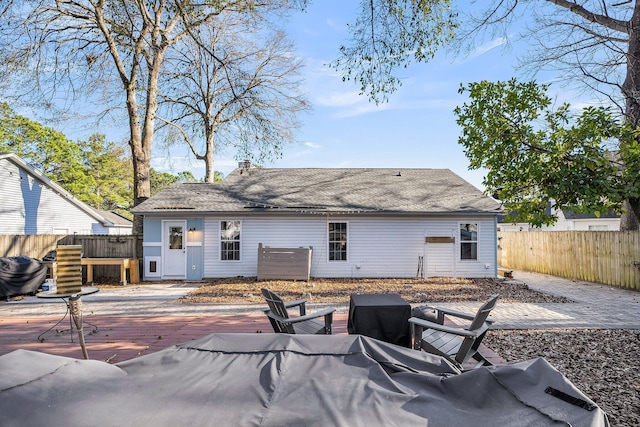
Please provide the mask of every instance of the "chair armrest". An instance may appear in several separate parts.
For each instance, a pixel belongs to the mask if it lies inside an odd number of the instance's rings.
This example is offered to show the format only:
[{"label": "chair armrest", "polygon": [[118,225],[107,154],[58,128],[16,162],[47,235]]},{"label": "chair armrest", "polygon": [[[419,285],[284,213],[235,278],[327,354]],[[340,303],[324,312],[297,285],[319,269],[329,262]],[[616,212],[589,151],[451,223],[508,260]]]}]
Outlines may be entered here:
[{"label": "chair armrest", "polygon": [[305,304],[307,300],[306,299],[303,299],[299,300],[292,301],[288,302],[285,302],[285,306],[288,308],[293,307],[300,305],[304,305]]},{"label": "chair armrest", "polygon": [[299,312],[300,316],[302,316],[306,315],[306,304],[307,300],[305,299],[302,299],[298,300],[288,302],[285,302],[285,308],[289,309],[290,308],[294,307],[299,306]]},{"label": "chair armrest", "polygon": [[321,317],[328,316],[332,316],[336,309],[337,308],[326,308],[312,314],[307,315],[298,317],[284,318],[275,314],[269,310],[265,314],[270,317],[274,319],[283,323],[287,323],[292,324],[314,319]]},{"label": "chair armrest", "polygon": [[[302,316],[306,315],[306,304],[307,300],[305,299],[300,299],[302,300],[297,300],[289,302],[285,302],[284,304],[286,309],[288,309],[294,307],[299,306],[300,316]],[[266,313],[271,311],[271,309],[269,308],[265,308],[261,310],[266,314]]]},{"label": "chair armrest", "polygon": [[416,317],[409,318],[410,323],[417,326],[421,329],[432,329],[457,335],[461,336],[474,337],[479,335],[488,329],[489,325],[483,325],[483,327],[477,330],[473,331],[469,331],[464,329],[452,327],[447,326],[432,322],[427,321]]},{"label": "chair armrest", "polygon": [[456,310],[443,307],[437,307],[436,310],[441,313],[452,316],[461,318],[467,320],[473,320],[476,316],[471,314],[466,313]]}]

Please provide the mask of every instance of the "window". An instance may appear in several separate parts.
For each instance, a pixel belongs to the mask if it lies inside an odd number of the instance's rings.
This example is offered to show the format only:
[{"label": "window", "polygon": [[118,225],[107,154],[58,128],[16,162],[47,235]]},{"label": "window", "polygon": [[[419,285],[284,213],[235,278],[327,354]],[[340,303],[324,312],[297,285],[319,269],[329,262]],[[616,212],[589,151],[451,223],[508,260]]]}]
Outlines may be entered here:
[{"label": "window", "polygon": [[461,260],[477,260],[477,236],[478,224],[464,223],[466,224],[460,224],[460,256]]},{"label": "window", "polygon": [[178,250],[183,250],[183,226],[177,226],[175,227],[169,227],[169,249]]},{"label": "window", "polygon": [[221,260],[226,261],[230,260],[235,261],[240,261],[240,245],[241,221],[220,221],[220,235],[221,247],[220,245]]},{"label": "window", "polygon": [[609,230],[609,226],[607,225],[589,225],[588,228],[589,231],[607,231]]},{"label": "window", "polygon": [[328,225],[329,257],[329,261],[347,261],[347,223],[343,222],[330,222]]}]

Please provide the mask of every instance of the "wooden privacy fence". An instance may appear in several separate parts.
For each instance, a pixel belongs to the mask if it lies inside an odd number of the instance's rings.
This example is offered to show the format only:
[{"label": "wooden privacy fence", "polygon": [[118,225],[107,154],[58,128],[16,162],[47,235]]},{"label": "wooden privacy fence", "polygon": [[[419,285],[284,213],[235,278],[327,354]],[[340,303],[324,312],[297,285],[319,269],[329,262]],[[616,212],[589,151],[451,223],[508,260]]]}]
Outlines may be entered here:
[{"label": "wooden privacy fence", "polygon": [[498,232],[498,260],[502,267],[536,272],[574,279],[600,283],[627,289],[640,290],[640,231],[562,231],[558,232]]},{"label": "wooden privacy fence", "polygon": [[[86,258],[138,258],[136,251],[136,235],[120,235],[116,236],[104,235],[0,235],[0,257],[28,256],[32,258],[41,259],[51,250],[55,250],[58,245],[82,245],[82,256]],[[94,267],[94,274],[96,278],[120,278],[120,270],[119,266],[102,265]]]},{"label": "wooden privacy fence", "polygon": [[259,242],[258,253],[258,259],[257,280],[303,280],[308,281],[310,277],[310,273],[312,254],[312,247],[304,248],[277,248],[265,247]]}]

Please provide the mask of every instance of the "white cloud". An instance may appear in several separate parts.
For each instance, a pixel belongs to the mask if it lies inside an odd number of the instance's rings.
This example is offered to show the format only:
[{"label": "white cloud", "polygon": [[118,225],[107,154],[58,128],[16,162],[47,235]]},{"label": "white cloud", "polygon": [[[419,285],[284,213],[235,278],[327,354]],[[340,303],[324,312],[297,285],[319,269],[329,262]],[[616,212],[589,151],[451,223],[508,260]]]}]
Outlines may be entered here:
[{"label": "white cloud", "polygon": [[379,112],[392,109],[391,105],[387,103],[377,105],[374,103],[365,101],[348,109],[344,109],[335,113],[332,117],[339,118],[347,118],[359,116],[371,113]]},{"label": "white cloud", "polygon": [[468,55],[462,59],[453,61],[456,64],[462,64],[472,60],[485,54],[497,47],[503,46],[509,42],[509,39],[506,37],[498,37],[482,45],[477,47],[472,51]]},{"label": "white cloud", "polygon": [[321,147],[321,145],[313,143],[314,142],[307,141],[309,142],[305,142],[304,145],[310,148],[312,148],[316,149]]},{"label": "white cloud", "polygon": [[508,39],[505,37],[499,37],[487,43],[476,48],[470,55],[471,59],[482,55],[497,47],[501,46],[507,43]]},{"label": "white cloud", "polygon": [[328,107],[341,107],[354,105],[362,102],[363,97],[359,95],[357,91],[351,91],[347,92],[333,92],[327,95],[320,96],[316,99],[316,103],[321,106]]},{"label": "white cloud", "polygon": [[194,172],[195,176],[195,171],[200,169],[205,170],[205,163],[203,162],[187,156],[156,156],[151,159],[151,166],[156,170],[164,172],[176,173],[188,170]]}]

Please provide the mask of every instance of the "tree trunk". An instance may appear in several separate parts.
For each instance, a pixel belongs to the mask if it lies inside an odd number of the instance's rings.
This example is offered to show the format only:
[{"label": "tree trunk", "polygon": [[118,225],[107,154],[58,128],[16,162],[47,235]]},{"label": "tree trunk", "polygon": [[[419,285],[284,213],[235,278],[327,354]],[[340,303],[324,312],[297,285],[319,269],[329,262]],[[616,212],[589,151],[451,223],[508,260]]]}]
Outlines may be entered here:
[{"label": "tree trunk", "polygon": [[208,183],[212,183],[215,181],[214,162],[214,132],[208,121],[205,120],[206,131],[206,143],[204,161],[205,159],[205,177],[204,181]]},{"label": "tree trunk", "polygon": [[625,212],[621,215],[620,230],[639,230],[640,226],[638,220],[640,217],[640,199],[636,198],[632,198],[624,203],[623,208]]},{"label": "tree trunk", "polygon": [[207,149],[207,151],[205,157],[206,172],[205,173],[205,182],[209,183],[213,183],[215,181],[214,162],[213,150]]},{"label": "tree trunk", "polygon": [[[627,73],[622,88],[626,103],[626,119],[635,127],[640,126],[640,3],[636,2],[633,14],[628,24],[629,42],[627,57]],[[636,198],[626,201],[623,206],[624,212],[621,218],[620,230],[639,230],[640,200]]]}]

